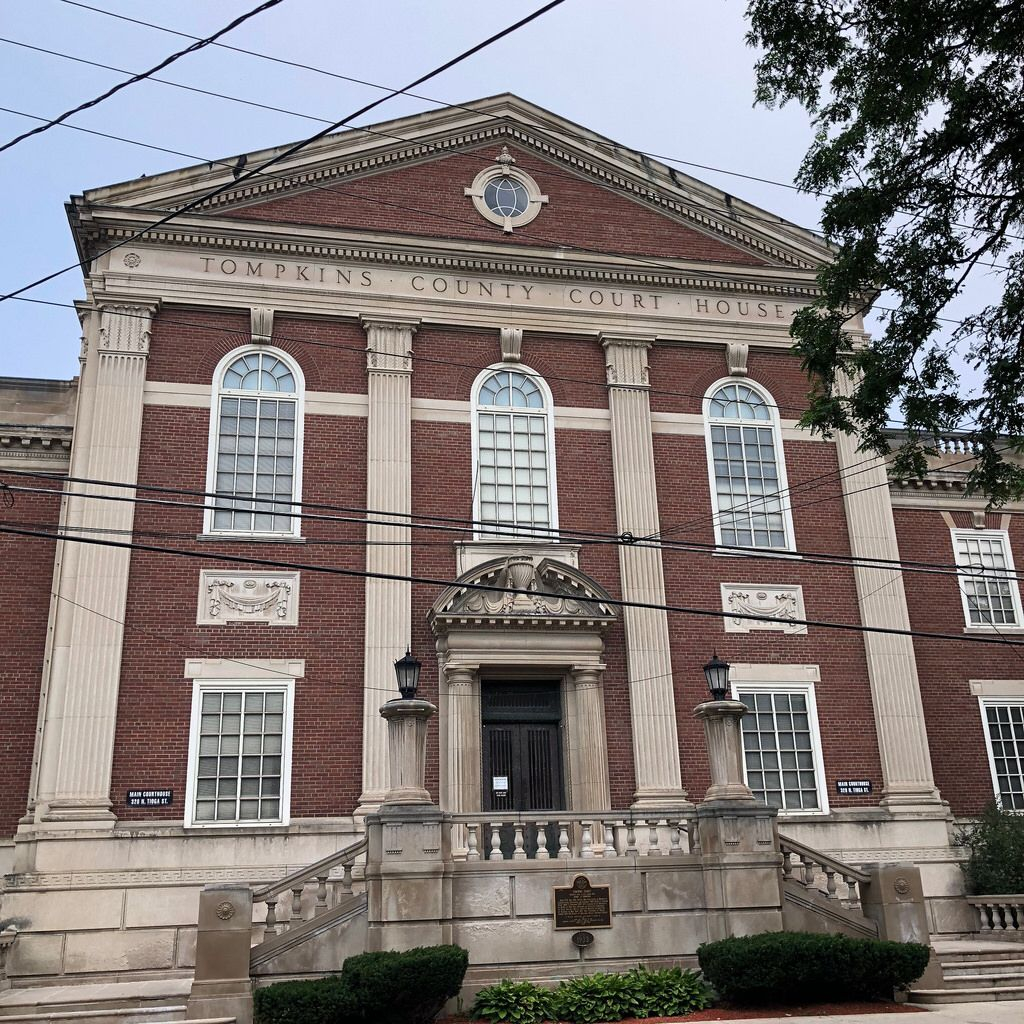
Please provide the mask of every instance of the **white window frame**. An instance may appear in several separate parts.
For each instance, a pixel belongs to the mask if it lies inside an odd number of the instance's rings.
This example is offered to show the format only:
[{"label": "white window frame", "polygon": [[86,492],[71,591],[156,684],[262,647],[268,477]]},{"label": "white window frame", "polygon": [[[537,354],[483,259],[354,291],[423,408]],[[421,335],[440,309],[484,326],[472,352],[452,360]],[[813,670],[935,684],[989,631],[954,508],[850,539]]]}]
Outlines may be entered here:
[{"label": "white window frame", "polygon": [[[276,681],[265,679],[224,679],[212,677],[194,679],[190,725],[188,759],[184,815],[184,827],[198,829],[223,828],[230,829],[259,829],[284,827],[290,823],[290,802],[295,678],[287,678]],[[256,691],[279,692],[285,695],[282,746],[280,813],[279,819],[196,821],[194,812],[198,775],[198,756],[203,694],[207,692]]]},{"label": "white window frame", "polygon": [[995,706],[1014,706],[1024,708],[1024,682],[1021,682],[1017,696],[979,696],[979,710],[992,783],[994,798],[998,805],[1002,806],[998,775],[996,770],[994,753],[987,715],[987,708]]},{"label": "white window frame", "polygon": [[[717,484],[714,461],[711,425],[730,425],[771,427],[776,457],[779,488],[778,492],[786,537],[785,547],[766,547],[757,549],[769,552],[796,552],[796,545],[781,425],[778,409],[770,393],[763,387],[746,377],[727,376],[719,379],[709,387],[705,393],[702,406],[710,496],[716,545],[727,550],[756,557],[755,553],[744,548],[725,544],[722,538],[721,522],[725,512],[719,508]],[[730,384],[748,387],[761,396],[769,410],[770,421],[751,421],[713,417],[710,413],[711,400],[720,388]],[[756,511],[752,497],[748,501],[745,511]]]},{"label": "white window frame", "polygon": [[963,581],[973,578],[975,573],[960,571],[956,578],[964,615],[965,631],[973,631],[993,633],[1024,633],[1024,612],[1022,606],[1019,581],[1014,577],[1016,572],[1010,540],[1008,531],[999,529],[968,529],[954,528],[950,530],[954,562],[961,571],[966,567],[961,563],[958,542],[960,538],[973,538],[1000,539],[1006,564],[1005,571],[1010,591],[1016,622],[1011,624],[995,623],[975,623],[971,621],[967,590]]},{"label": "white window frame", "polygon": [[[223,357],[217,365],[212,381],[210,421],[209,426],[206,489],[209,495],[204,515],[204,533],[208,535],[242,537],[256,540],[301,537],[301,515],[293,515],[288,531],[264,532],[215,528],[217,460],[219,441],[220,401],[224,393],[223,381],[227,368],[240,357],[254,352],[272,355],[288,365],[296,384],[296,394],[286,400],[295,400],[295,442],[292,502],[301,502],[302,484],[305,380],[301,368],[293,357],[277,347],[262,345],[248,345],[233,349]],[[253,397],[273,397],[272,393],[252,392]],[[301,506],[291,506],[291,512],[301,512]]]},{"label": "white window frame", "polygon": [[[526,226],[534,220],[549,201],[548,196],[542,193],[535,179],[527,172],[514,166],[514,159],[503,153],[496,164],[485,168],[477,174],[470,186],[464,188],[464,195],[471,198],[476,211],[488,222],[502,227],[504,233],[512,233],[514,228]],[[517,182],[525,189],[528,199],[526,210],[514,216],[504,216],[490,209],[484,198],[485,190],[490,181],[500,177],[507,177]]]},{"label": "white window frame", "polygon": [[[553,397],[549,387],[542,376],[524,364],[516,362],[499,362],[490,365],[476,377],[471,392],[472,472],[474,539],[498,543],[557,543],[557,532],[559,528]],[[503,407],[481,406],[479,402],[482,384],[496,372],[503,371],[522,374],[529,377],[541,392],[544,402],[543,410],[529,409],[519,411],[529,415],[544,415],[546,423],[547,464],[548,468],[548,528],[534,532],[531,527],[514,524],[497,524],[496,529],[508,529],[506,534],[496,534],[483,529],[482,496],[479,482],[480,470],[480,412],[501,411]],[[509,411],[514,412],[516,407],[509,407]],[[521,527],[523,534],[515,533]]]},{"label": "white window frame", "polygon": [[[819,809],[789,808],[777,808],[778,816],[783,817],[809,815],[820,816],[829,814],[829,796],[824,768],[824,758],[821,740],[815,694],[815,684],[809,679],[800,682],[796,677],[800,675],[808,676],[811,669],[817,675],[817,666],[795,666],[792,673],[785,672],[787,666],[749,666],[751,676],[762,676],[760,680],[752,681],[742,678],[742,666],[732,666],[730,682],[733,699],[739,700],[738,692],[799,694],[806,697],[816,783],[819,799]],[[743,778],[747,782],[746,752],[744,748],[742,752]],[[740,674],[740,678],[734,678],[733,674]],[[771,676],[770,681],[763,677]]]}]

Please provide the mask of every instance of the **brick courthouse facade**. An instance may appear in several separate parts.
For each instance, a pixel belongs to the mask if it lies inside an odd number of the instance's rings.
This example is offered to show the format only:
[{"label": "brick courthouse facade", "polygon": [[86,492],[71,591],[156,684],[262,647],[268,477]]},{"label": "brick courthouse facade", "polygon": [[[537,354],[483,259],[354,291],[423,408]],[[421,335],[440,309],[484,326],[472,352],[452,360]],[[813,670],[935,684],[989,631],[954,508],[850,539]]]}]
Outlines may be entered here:
[{"label": "brick courthouse facade", "polygon": [[[0,475],[14,497],[5,525],[136,545],[136,549],[0,534],[8,629],[0,681],[4,773],[0,777],[0,919],[21,929],[7,969],[22,981],[130,970],[174,973],[193,964],[198,888],[213,880],[263,881],[329,854],[358,836],[387,789],[386,731],[377,708],[394,694],[393,662],[408,649],[423,662],[420,693],[440,708],[427,740],[427,787],[444,812],[677,811],[700,799],[709,783],[704,735],[691,710],[706,697],[701,667],[714,651],[731,663],[733,692],[754,709],[744,732],[747,784],[778,811],[785,834],[852,864],[907,860],[921,866],[933,933],[971,930],[950,835],[956,818],[975,814],[995,795],[1024,807],[1024,668],[1015,648],[801,625],[799,619],[981,637],[1024,633],[1013,558],[1024,546],[1019,509],[992,511],[962,493],[969,456],[953,440],[924,485],[892,480],[847,437],[824,441],[797,428],[808,384],[789,348],[789,317],[813,294],[815,268],[829,255],[820,238],[511,96],[502,96],[325,138],[277,168],[106,254],[106,248],[232,177],[225,168],[201,166],[87,192],[68,207],[77,245],[91,262],[82,303],[82,371],[77,383],[6,381],[0,386],[0,468],[48,476]],[[987,573],[900,573],[886,559],[988,569]],[[459,581],[533,591],[515,596],[415,580]]]}]

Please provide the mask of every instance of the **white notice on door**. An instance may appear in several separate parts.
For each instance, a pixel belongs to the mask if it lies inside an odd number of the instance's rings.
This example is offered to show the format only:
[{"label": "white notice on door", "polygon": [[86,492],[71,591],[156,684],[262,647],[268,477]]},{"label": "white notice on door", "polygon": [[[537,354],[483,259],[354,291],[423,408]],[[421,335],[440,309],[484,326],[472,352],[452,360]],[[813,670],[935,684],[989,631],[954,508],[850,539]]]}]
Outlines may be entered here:
[{"label": "white notice on door", "polygon": [[509,789],[508,776],[492,776],[492,790],[495,792],[507,793]]}]

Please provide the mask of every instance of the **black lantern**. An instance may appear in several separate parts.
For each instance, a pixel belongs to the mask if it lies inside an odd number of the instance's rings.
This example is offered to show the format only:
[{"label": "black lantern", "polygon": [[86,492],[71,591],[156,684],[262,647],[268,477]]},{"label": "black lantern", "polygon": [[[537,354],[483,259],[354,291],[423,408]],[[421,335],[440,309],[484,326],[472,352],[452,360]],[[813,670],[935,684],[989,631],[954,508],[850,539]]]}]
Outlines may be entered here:
[{"label": "black lantern", "polygon": [[722,701],[727,699],[729,692],[729,676],[730,664],[718,658],[716,651],[711,660],[704,665],[703,669],[712,700],[717,701]]},{"label": "black lantern", "polygon": [[395,661],[394,665],[398,682],[398,688],[402,699],[408,700],[415,699],[421,667],[421,662],[412,657],[408,649],[401,659]]}]

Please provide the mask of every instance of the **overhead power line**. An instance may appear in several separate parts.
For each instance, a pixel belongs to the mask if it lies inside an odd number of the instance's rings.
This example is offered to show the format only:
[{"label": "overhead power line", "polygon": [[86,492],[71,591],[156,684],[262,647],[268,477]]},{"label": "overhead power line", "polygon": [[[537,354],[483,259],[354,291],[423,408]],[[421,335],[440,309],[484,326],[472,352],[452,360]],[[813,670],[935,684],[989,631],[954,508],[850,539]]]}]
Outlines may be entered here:
[{"label": "overhead power line", "polygon": [[[387,95],[367,104],[309,137],[288,147],[256,167],[242,172],[233,181],[227,181],[172,211],[123,240],[93,255],[94,259],[139,238],[220,194],[254,177],[269,167],[283,161],[356,118],[379,106],[402,90],[395,90]],[[413,88],[453,67],[565,2],[565,0],[550,0],[544,6],[461,53],[411,82],[404,88]],[[80,260],[59,270],[46,275],[0,297],[0,303],[17,296],[74,269],[85,268],[85,262]]]},{"label": "overhead power line", "polygon": [[[159,554],[203,560],[208,563],[214,560],[243,564],[293,569],[349,578],[389,580],[443,588],[452,588],[534,598],[562,598],[562,594],[424,576],[380,572],[273,559],[257,558],[220,553],[214,556],[199,552],[129,541],[73,536],[61,531],[29,530],[0,521],[0,533]],[[667,613],[723,620],[736,618],[760,622],[774,622],[789,626],[802,626],[831,629],[844,632],[881,634],[958,642],[994,644],[1012,647],[1024,645],[1024,641],[1013,641],[1006,638],[916,630],[809,619],[795,619],[652,602],[635,601],[609,597],[599,597],[594,602],[618,608],[638,608],[663,611]]]},{"label": "overhead power line", "polygon": [[200,39],[184,49],[172,54],[148,70],[134,75],[126,81],[117,84],[98,96],[73,107],[45,124],[25,132],[4,144],[0,145],[0,153],[13,147],[23,140],[42,133],[63,122],[75,114],[98,105],[105,100],[131,85],[146,79],[185,56],[209,46],[219,38],[250,19],[267,10],[280,4],[284,0],[266,0],[254,9],[236,18],[223,28],[207,38]]}]

